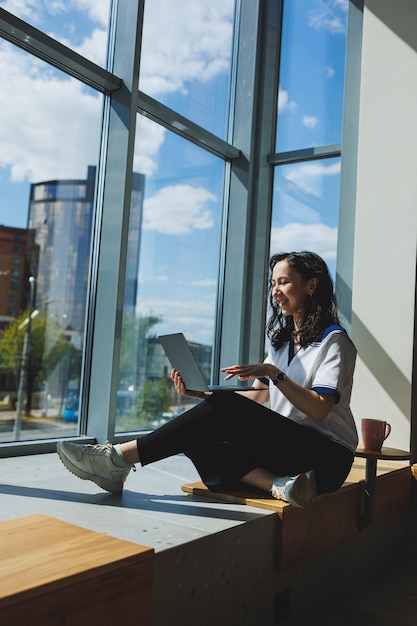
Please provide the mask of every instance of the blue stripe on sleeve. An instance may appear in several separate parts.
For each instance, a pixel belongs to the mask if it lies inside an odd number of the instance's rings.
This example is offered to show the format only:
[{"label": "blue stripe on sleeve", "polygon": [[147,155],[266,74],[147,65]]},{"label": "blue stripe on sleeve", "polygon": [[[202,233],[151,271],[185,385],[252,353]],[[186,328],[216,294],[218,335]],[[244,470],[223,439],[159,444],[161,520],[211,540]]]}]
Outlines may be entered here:
[{"label": "blue stripe on sleeve", "polygon": [[311,389],[322,395],[335,395],[336,397],[336,404],[338,403],[340,399],[340,395],[337,389],[333,389],[326,387],[318,387],[316,386]]}]

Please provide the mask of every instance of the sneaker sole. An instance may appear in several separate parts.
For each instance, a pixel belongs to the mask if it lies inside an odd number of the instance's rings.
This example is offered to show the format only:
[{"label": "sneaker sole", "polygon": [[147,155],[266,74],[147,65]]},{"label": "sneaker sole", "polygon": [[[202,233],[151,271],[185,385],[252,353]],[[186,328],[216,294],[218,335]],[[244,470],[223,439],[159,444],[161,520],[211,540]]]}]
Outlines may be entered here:
[{"label": "sneaker sole", "polygon": [[83,480],[88,480],[93,482],[106,491],[117,494],[121,493],[123,489],[123,483],[121,484],[115,483],[99,476],[86,472],[85,472],[73,464],[65,455],[57,443],[57,452],[60,459],[64,466],[74,475]]},{"label": "sneaker sole", "polygon": [[291,493],[288,498],[290,504],[298,508],[307,508],[313,504],[317,497],[316,487],[314,473],[309,471],[307,474],[300,474],[291,489]]}]

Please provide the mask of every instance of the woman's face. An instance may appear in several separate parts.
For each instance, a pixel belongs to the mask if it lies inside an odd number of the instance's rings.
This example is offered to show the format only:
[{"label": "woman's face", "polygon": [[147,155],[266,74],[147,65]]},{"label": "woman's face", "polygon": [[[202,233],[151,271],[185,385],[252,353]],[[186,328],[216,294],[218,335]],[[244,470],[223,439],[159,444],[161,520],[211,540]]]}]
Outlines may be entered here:
[{"label": "woman's face", "polygon": [[304,280],[300,273],[290,266],[285,258],[274,265],[272,276],[272,297],[280,307],[284,316],[292,316],[296,326],[301,322],[308,298],[313,294],[317,285],[317,279],[313,278],[307,281]]}]

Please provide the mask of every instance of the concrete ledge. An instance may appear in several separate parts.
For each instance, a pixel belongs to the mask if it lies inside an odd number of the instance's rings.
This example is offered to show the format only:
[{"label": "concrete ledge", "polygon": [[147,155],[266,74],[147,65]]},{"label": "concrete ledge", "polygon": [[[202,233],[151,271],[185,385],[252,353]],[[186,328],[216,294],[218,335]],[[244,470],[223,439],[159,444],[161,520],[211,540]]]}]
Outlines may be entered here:
[{"label": "concrete ledge", "polygon": [[[179,624],[183,626],[261,626],[299,626],[302,619],[350,591],[353,585],[361,584],[382,568],[386,568],[407,547],[410,512],[397,513],[395,501],[398,495],[387,490],[388,501],[378,500],[384,515],[393,515],[385,521],[378,521],[335,546],[303,559],[297,564],[278,571],[282,557],[279,546],[282,520],[276,511],[217,500],[209,493],[201,497],[181,493],[181,485],[197,480],[198,476],[188,459],[180,455],[130,474],[122,496],[106,494],[87,481],[81,481],[68,472],[54,455],[35,455],[1,459],[0,518],[13,524],[16,518],[39,512],[75,526],[90,530],[106,539],[116,538],[142,546],[147,545],[154,549],[153,570],[152,626]],[[107,586],[104,582],[86,595],[81,582],[73,608],[81,609],[83,602],[104,612],[108,606],[106,594]],[[377,471],[385,473],[404,468],[404,464],[388,464],[380,461]],[[298,510],[282,502],[284,526]],[[352,479],[353,489],[363,490],[364,467]],[[320,523],[320,509],[316,509],[315,530],[320,537],[328,531]],[[289,544],[295,550],[301,541],[306,543],[302,527]],[[48,536],[46,532],[38,546],[41,555],[44,544],[48,550]],[[120,575],[119,584],[131,588],[130,579]],[[107,614],[116,619],[114,612]]]}]

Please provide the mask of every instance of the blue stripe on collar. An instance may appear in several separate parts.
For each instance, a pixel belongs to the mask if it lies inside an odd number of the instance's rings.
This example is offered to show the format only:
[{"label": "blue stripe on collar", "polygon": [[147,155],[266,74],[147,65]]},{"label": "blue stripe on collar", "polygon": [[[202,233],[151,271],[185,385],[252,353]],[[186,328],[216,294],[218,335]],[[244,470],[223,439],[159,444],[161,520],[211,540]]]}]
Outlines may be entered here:
[{"label": "blue stripe on collar", "polygon": [[323,330],[321,334],[316,337],[315,341],[319,342],[324,340],[328,335],[335,331],[339,331],[342,332],[346,334],[346,330],[341,326],[337,324],[333,324]]}]

